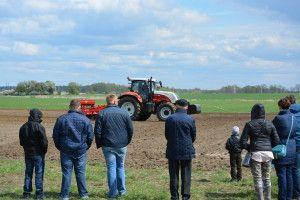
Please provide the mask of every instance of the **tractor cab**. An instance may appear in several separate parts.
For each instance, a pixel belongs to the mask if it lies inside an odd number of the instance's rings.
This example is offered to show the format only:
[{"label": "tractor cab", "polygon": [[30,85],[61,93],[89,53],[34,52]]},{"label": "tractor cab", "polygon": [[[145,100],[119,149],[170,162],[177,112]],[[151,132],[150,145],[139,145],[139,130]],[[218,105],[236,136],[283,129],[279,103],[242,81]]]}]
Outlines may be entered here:
[{"label": "tractor cab", "polygon": [[162,86],[162,83],[160,82],[156,82],[156,80],[151,78],[150,79],[142,78],[128,78],[128,79],[130,82],[130,91],[139,94],[142,98],[143,101],[151,101],[151,99],[150,99],[153,95],[157,87],[157,84],[161,84],[159,85]]}]

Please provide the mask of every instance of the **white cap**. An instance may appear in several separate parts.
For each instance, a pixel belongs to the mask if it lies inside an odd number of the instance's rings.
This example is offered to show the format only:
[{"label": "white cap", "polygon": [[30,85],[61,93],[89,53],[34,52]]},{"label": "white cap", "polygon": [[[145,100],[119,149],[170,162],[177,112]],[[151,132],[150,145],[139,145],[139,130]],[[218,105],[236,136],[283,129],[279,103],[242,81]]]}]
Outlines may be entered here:
[{"label": "white cap", "polygon": [[239,127],[238,126],[234,126],[232,130],[233,133],[238,133],[239,135]]}]

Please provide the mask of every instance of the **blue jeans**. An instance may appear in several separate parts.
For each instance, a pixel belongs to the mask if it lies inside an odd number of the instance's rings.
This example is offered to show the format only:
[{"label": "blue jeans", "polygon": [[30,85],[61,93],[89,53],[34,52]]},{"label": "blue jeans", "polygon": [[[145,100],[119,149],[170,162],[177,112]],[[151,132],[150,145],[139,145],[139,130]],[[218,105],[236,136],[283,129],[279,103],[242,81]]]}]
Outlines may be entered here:
[{"label": "blue jeans", "polygon": [[293,193],[293,197],[298,198],[296,197],[300,197],[300,152],[297,152],[296,162],[295,166],[293,170],[293,176],[294,186]]},{"label": "blue jeans", "polygon": [[292,173],[293,165],[280,165],[276,164],[275,167],[278,179],[278,199],[281,200],[290,200],[292,199],[293,185],[293,178]]},{"label": "blue jeans", "polygon": [[25,163],[26,167],[25,171],[24,188],[23,186],[24,191],[23,195],[30,194],[32,191],[32,182],[33,172],[35,169],[35,182],[36,192],[36,196],[39,197],[43,196],[43,183],[44,171],[45,163],[44,156],[25,156]]},{"label": "blue jeans", "polygon": [[79,157],[73,157],[67,154],[61,152],[60,155],[61,161],[62,177],[62,181],[60,197],[68,199],[70,191],[72,174],[73,168],[74,168],[76,179],[78,191],[79,195],[82,197],[88,196],[88,193],[86,185],[86,165],[87,155],[86,153],[82,155]]},{"label": "blue jeans", "polygon": [[123,195],[126,193],[125,178],[125,170],[124,165],[127,149],[127,147],[119,148],[106,147],[102,147],[102,150],[106,161],[107,169],[107,180],[109,188],[109,191],[108,196],[111,197],[115,197],[118,195]]}]

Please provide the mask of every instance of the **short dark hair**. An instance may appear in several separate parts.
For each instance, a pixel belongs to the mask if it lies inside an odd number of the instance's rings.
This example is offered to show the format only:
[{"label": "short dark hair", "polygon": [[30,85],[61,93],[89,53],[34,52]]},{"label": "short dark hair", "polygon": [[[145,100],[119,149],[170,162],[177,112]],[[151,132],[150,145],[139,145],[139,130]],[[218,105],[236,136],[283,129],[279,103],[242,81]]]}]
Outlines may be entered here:
[{"label": "short dark hair", "polygon": [[80,100],[78,99],[72,99],[70,102],[69,108],[71,109],[75,109],[81,106]]},{"label": "short dark hair", "polygon": [[110,94],[106,96],[106,103],[109,104],[110,104],[113,99],[117,99],[117,95],[113,94]]},{"label": "short dark hair", "polygon": [[289,108],[291,104],[290,102],[287,98],[283,98],[278,101],[278,106],[283,109],[289,109]]},{"label": "short dark hair", "polygon": [[177,106],[185,107],[189,105],[187,100],[183,99],[180,99],[176,101],[175,104]]},{"label": "short dark hair", "polygon": [[295,104],[296,103],[296,99],[294,95],[292,95],[292,94],[285,97],[286,98],[290,101],[290,104]]}]

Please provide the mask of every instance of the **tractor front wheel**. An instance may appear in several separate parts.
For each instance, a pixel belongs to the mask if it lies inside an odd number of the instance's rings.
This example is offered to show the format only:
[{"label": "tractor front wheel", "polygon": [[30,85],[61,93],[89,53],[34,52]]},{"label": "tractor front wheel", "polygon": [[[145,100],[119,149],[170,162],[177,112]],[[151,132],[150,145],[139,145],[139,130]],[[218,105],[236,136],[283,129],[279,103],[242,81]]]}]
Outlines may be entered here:
[{"label": "tractor front wheel", "polygon": [[127,111],[129,115],[132,120],[139,120],[139,119],[141,112],[141,107],[140,105],[135,98],[131,97],[124,97],[120,99],[118,104],[120,108],[121,108]]},{"label": "tractor front wheel", "polygon": [[167,103],[162,103],[157,109],[157,116],[160,121],[165,121],[170,115],[174,114],[174,113],[176,109],[174,105],[175,104],[173,104],[169,102]]}]

